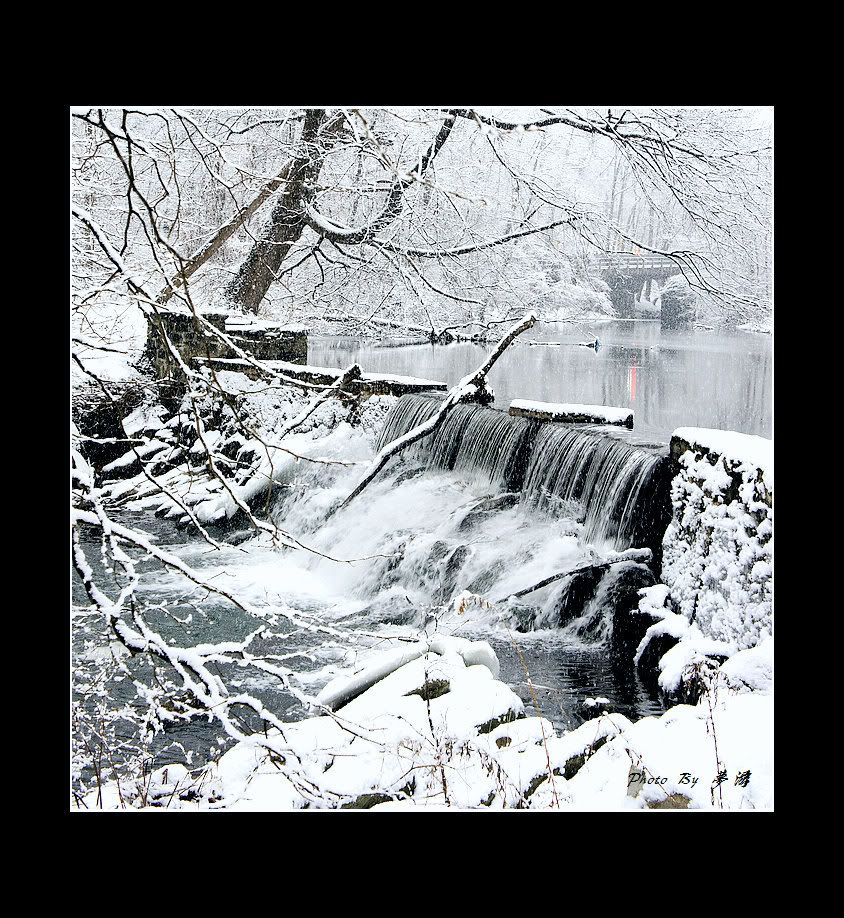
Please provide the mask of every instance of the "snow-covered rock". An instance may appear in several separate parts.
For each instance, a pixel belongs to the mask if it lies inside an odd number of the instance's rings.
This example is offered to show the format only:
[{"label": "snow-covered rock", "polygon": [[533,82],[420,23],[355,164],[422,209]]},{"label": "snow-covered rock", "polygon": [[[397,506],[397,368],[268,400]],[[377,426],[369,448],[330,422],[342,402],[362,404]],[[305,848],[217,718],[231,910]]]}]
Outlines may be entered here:
[{"label": "snow-covered rock", "polygon": [[770,695],[773,684],[773,639],[768,639],[753,647],[735,654],[721,666],[720,671],[732,689],[739,692],[758,692]]}]

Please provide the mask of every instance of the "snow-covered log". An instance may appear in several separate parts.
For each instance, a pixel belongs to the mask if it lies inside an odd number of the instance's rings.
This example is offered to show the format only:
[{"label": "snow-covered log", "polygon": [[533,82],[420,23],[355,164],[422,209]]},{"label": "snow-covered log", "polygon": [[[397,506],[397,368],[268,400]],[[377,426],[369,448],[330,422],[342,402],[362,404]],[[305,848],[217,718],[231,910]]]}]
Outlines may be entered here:
[{"label": "snow-covered log", "polygon": [[483,665],[497,678],[499,671],[499,662],[488,642],[472,641],[456,637],[435,634],[431,639],[407,644],[386,653],[382,652],[351,675],[342,675],[329,682],[318,695],[316,701],[317,706],[338,710],[389,675],[408,663],[428,653],[444,656],[451,654],[459,655],[466,666]]},{"label": "snow-covered log", "polygon": [[[263,359],[260,367],[238,358],[196,358],[196,364],[218,371],[241,372],[251,379],[262,378],[267,368],[280,374],[293,385],[297,380],[308,386],[332,386],[344,371],[338,368],[295,364],[284,360]],[[398,397],[408,394],[435,391],[447,391],[447,383],[430,379],[375,372],[364,373],[348,387],[348,391],[365,398],[375,395],[390,395]]]}]

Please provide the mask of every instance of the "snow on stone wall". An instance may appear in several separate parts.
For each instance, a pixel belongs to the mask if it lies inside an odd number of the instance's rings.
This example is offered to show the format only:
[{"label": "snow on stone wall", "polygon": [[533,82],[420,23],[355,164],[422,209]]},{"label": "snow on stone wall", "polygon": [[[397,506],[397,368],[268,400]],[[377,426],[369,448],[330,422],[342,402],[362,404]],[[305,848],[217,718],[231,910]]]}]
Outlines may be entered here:
[{"label": "snow on stone wall", "polygon": [[601,405],[561,404],[521,399],[511,401],[509,413],[514,416],[532,417],[541,420],[548,420],[575,423],[611,424],[633,428],[634,413],[632,409],[613,407]]},{"label": "snow on stone wall", "polygon": [[[671,603],[676,611],[698,627],[705,637],[735,645],[737,649],[750,648],[772,633],[772,462],[760,462],[760,438],[718,431],[713,439],[706,436],[711,432],[686,428],[676,433],[671,446],[677,456],[677,442],[688,448],[677,457],[681,468],[672,485],[673,517],[664,537],[662,580],[670,587]],[[770,441],[763,442],[769,446],[763,459],[771,458]]]},{"label": "snow on stone wall", "polygon": [[[367,464],[387,413],[395,402],[395,397],[375,395],[360,403],[331,398],[323,402],[288,434],[288,426],[303,412],[314,396],[289,386],[271,386],[236,372],[218,371],[217,382],[238,406],[238,414],[212,390],[195,401],[204,428],[203,439],[198,439],[189,396],[185,398],[180,411],[166,421],[158,417],[157,424],[138,420],[135,412],[127,418],[131,424],[143,424],[150,437],[103,468],[107,478],[100,493],[107,500],[130,501],[131,510],[148,509],[187,524],[184,506],[190,507],[199,523],[222,523],[239,513],[239,502],[253,503],[278,484],[304,472],[299,458],[312,459],[325,477],[342,467]],[[218,477],[209,472],[204,456],[206,447],[212,449],[217,470],[227,477],[228,487],[223,487]],[[157,481],[152,481],[144,471],[138,471],[137,454],[159,460],[148,469]],[[248,436],[242,426],[243,422],[256,436]]]}]

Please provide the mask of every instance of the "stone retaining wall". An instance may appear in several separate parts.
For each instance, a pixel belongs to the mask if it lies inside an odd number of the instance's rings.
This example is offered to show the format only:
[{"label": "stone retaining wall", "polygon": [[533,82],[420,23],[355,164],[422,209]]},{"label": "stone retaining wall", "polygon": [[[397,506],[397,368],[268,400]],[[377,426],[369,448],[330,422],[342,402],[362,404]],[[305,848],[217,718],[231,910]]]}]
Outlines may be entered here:
[{"label": "stone retaining wall", "polygon": [[[427,392],[446,392],[449,386],[444,382],[411,377],[392,376],[388,374],[370,373],[363,373],[360,378],[352,381],[347,390],[364,399],[374,395],[388,395],[398,397],[409,394],[415,394]],[[266,368],[310,386],[329,386],[335,383],[344,370],[327,367],[316,367],[277,360],[265,360]],[[210,367],[216,371],[231,371],[241,373],[254,381],[266,375],[257,367],[242,359],[212,358],[195,358],[199,365]]]},{"label": "stone retaining wall", "polygon": [[672,484],[673,517],[663,540],[663,581],[670,589],[670,602],[675,611],[699,628],[705,637],[746,648],[754,646],[772,631],[772,537],[773,469],[771,441],[729,432],[682,429],[672,438],[671,449],[679,470]]},{"label": "stone retaining wall", "polygon": [[[195,358],[237,358],[237,352],[218,337],[209,332],[189,313],[173,311],[162,311],[150,321],[145,354],[151,363],[156,377],[160,379],[181,376],[181,371],[165,344],[161,331],[164,331],[187,365]],[[239,348],[260,360],[282,360],[303,365],[307,360],[307,332],[304,328],[286,326],[263,321],[250,321],[222,313],[204,313],[203,318],[226,335]]]}]

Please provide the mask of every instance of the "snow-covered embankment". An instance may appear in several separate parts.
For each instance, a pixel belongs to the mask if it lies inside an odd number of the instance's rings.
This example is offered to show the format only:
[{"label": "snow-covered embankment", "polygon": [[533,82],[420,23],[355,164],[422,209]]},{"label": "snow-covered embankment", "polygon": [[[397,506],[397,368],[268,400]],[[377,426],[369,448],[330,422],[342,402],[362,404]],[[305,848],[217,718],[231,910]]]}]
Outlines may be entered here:
[{"label": "snow-covered embankment", "polygon": [[656,619],[638,648],[636,659],[640,666],[659,669],[659,687],[668,697],[695,698],[700,690],[695,681],[702,665],[712,668],[737,652],[757,647],[772,639],[773,453],[772,440],[731,432],[680,427],[672,438],[672,453],[680,467],[672,485],[673,516],[663,540],[662,583],[643,591],[639,611]]}]

